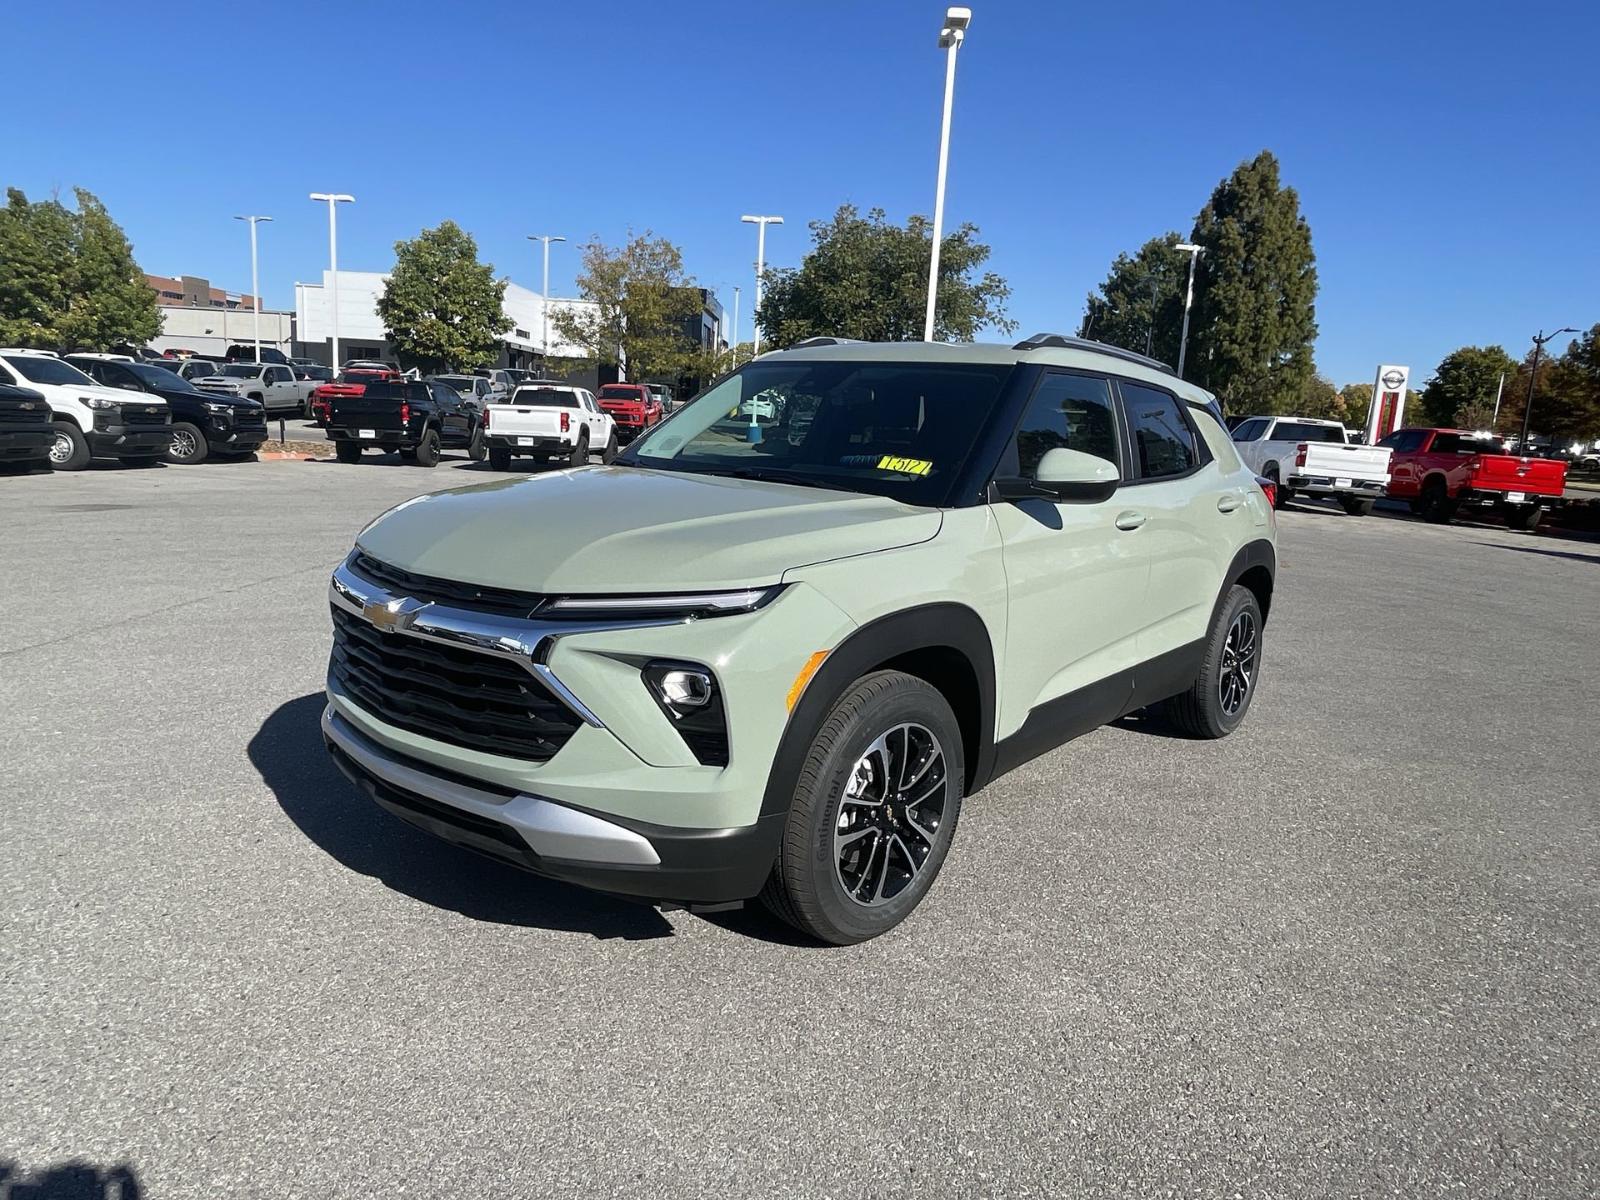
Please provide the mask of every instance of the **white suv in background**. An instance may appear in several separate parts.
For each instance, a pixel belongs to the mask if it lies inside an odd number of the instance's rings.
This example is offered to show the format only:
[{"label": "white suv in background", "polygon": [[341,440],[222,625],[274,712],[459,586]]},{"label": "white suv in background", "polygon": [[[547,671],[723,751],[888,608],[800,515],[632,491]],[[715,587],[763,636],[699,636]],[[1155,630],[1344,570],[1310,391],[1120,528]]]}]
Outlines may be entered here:
[{"label": "white suv in background", "polygon": [[491,469],[502,471],[510,469],[512,457],[522,455],[545,461],[560,457],[563,465],[581,466],[588,463],[592,452],[605,464],[612,462],[619,449],[614,419],[600,407],[591,391],[554,381],[540,381],[518,387],[509,398],[491,396],[483,410],[485,437]]},{"label": "white suv in background", "polygon": [[157,397],[104,386],[48,350],[0,349],[0,383],[29,388],[43,395],[51,407],[55,438],[48,455],[55,470],[80,470],[93,458],[115,458],[134,465],[150,465],[159,462],[172,445],[171,414],[165,402]]}]

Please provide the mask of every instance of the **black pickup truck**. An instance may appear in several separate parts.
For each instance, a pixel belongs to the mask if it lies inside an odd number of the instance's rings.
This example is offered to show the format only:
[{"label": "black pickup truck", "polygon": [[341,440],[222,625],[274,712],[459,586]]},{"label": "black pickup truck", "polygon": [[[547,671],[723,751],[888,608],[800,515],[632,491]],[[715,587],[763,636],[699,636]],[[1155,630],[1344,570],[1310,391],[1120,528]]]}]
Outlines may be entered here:
[{"label": "black pickup truck", "polygon": [[65,360],[105,386],[131,391],[142,391],[165,399],[172,416],[172,444],[164,458],[170,463],[197,464],[211,455],[236,458],[254,453],[268,437],[265,409],[260,402],[243,397],[224,396],[200,391],[193,383],[170,370],[145,363],[123,361],[101,355],[75,354]]},{"label": "black pickup truck", "polygon": [[363,450],[370,447],[386,452],[398,451],[403,459],[425,467],[437,466],[442,448],[466,449],[473,461],[481,461],[486,453],[480,410],[449,387],[441,383],[405,381],[368,384],[360,395],[330,397],[325,427],[340,462],[351,463],[358,461]]},{"label": "black pickup truck", "polygon": [[30,389],[0,384],[0,464],[50,467],[49,452],[55,436],[50,405],[43,395]]}]

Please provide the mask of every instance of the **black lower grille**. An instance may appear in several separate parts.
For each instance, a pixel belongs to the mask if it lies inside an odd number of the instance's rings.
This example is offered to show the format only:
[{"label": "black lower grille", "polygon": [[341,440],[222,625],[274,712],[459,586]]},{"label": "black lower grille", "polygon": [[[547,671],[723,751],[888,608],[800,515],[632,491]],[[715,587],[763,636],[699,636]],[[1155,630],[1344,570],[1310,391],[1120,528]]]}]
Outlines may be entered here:
[{"label": "black lower grille", "polygon": [[157,426],[170,424],[170,411],[164,406],[127,405],[122,407],[120,415],[124,424],[130,426]]},{"label": "black lower grille", "polygon": [[332,608],[335,637],[330,667],[333,677],[352,700],[384,722],[430,738],[479,751],[538,762],[546,761],[562,748],[581,722],[531,672],[515,661],[401,634],[385,633],[341,608]]},{"label": "black lower grille", "polygon": [[395,594],[436,603],[457,605],[479,611],[525,617],[542,604],[545,599],[542,595],[416,574],[382,562],[363,552],[358,552],[349,565],[357,574]]}]

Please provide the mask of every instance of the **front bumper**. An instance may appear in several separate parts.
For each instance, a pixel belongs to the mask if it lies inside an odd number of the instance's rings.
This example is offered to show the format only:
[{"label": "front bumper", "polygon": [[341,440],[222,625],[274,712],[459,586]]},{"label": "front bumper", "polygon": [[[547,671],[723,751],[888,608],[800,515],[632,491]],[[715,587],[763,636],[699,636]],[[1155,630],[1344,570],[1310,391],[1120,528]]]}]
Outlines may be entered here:
[{"label": "front bumper", "polygon": [[112,425],[88,432],[85,436],[92,457],[125,457],[166,453],[172,442],[171,425],[153,426],[133,426]]},{"label": "front bumper", "polygon": [[30,460],[47,456],[55,437],[53,429],[47,424],[36,429],[16,430],[0,430],[0,461]]},{"label": "front bumper", "polygon": [[713,906],[736,903],[754,896],[761,889],[776,853],[784,815],[776,814],[739,828],[681,829],[600,815],[534,795],[440,774],[364,738],[330,703],[321,720],[324,740],[339,769],[380,806],[432,835],[530,871],[600,891],[670,904]]}]

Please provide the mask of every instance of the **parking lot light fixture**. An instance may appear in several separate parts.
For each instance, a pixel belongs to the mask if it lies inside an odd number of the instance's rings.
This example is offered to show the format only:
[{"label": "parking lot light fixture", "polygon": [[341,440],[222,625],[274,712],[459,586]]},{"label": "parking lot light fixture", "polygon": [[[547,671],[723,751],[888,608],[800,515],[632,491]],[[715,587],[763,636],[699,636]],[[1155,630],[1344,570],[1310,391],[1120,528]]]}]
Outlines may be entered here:
[{"label": "parking lot light fixture", "polygon": [[1546,343],[1563,334],[1579,332],[1571,327],[1564,327],[1546,335],[1542,330],[1532,338],[1535,348],[1524,414],[1521,436],[1518,445],[1518,454],[1526,457],[1530,434],[1531,414],[1539,364],[1543,349]]},{"label": "parking lot light fixture", "polygon": [[957,50],[962,44],[971,20],[971,9],[964,7],[949,7],[939,37],[939,46],[947,51],[946,71],[931,248],[924,331],[924,341],[933,341],[944,208],[944,203]]},{"label": "parking lot light fixture", "polygon": [[566,242],[566,238],[562,236],[542,235],[527,235],[528,240],[543,242],[543,268],[541,302],[542,323],[541,350],[545,363],[549,361],[549,278],[550,246],[551,242]]},{"label": "parking lot light fixture", "polygon": [[355,199],[351,194],[311,193],[309,198],[316,202],[326,202],[328,206],[330,249],[330,272],[331,294],[330,304],[331,326],[331,368],[337,376],[339,369],[338,307],[338,277],[337,254],[336,213],[337,204],[342,202],[351,203]]},{"label": "parking lot light fixture", "polygon": [[1204,251],[1204,247],[1191,243],[1178,243],[1174,249],[1190,254],[1187,287],[1185,297],[1179,355],[1176,369],[1179,378],[1183,379],[1186,354],[1186,346],[1194,288],[1197,259]]},{"label": "parking lot light fixture", "polygon": [[261,360],[260,306],[261,301],[258,270],[257,225],[261,222],[269,222],[273,220],[270,216],[248,215],[233,218],[249,222],[250,234],[252,273],[252,302],[254,317],[255,362],[259,364]]},{"label": "parking lot light fixture", "polygon": [[762,277],[764,270],[764,251],[765,231],[768,224],[783,224],[783,217],[772,215],[742,215],[740,221],[758,225],[758,256],[756,262],[754,301],[752,316],[753,326],[753,357],[759,354],[759,313],[762,296]]}]

